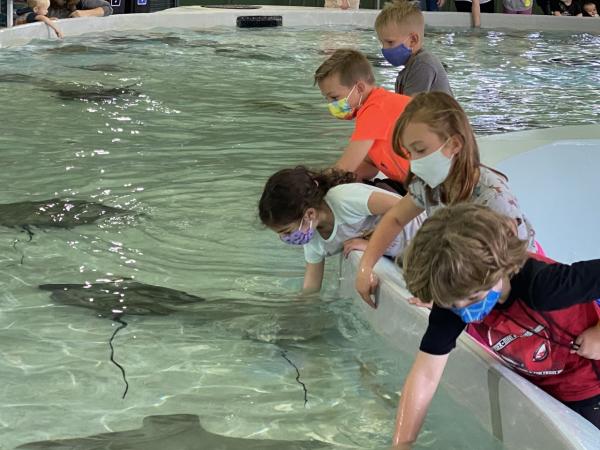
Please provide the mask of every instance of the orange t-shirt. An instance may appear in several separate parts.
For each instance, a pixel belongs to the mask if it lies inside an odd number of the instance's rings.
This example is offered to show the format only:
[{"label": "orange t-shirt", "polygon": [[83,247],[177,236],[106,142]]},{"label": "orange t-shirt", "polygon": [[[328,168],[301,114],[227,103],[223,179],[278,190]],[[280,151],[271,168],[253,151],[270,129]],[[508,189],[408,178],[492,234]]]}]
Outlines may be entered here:
[{"label": "orange t-shirt", "polygon": [[397,120],[411,99],[411,97],[387,91],[383,88],[378,87],[373,89],[368,97],[357,112],[355,129],[351,137],[351,141],[375,140],[368,153],[369,157],[375,166],[389,178],[404,183],[409,171],[409,161],[395,154],[392,147],[392,135]]}]

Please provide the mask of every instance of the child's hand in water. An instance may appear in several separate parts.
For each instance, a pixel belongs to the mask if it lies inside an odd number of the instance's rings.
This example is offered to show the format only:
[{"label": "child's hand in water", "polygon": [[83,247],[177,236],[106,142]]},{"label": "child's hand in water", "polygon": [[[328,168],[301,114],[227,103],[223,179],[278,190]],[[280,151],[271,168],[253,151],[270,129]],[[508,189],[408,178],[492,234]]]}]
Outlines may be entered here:
[{"label": "child's hand in water", "polygon": [[373,272],[371,268],[363,267],[359,267],[356,277],[355,287],[363,300],[370,306],[376,310],[377,306],[375,295],[379,282],[378,277]]},{"label": "child's hand in water", "polygon": [[576,353],[585,358],[595,360],[600,360],[600,321],[599,323],[583,331],[573,343],[570,353]]},{"label": "child's hand in water", "polygon": [[368,242],[367,240],[360,238],[353,238],[355,239],[350,239],[344,242],[344,248],[343,253],[345,258],[347,258],[351,251],[356,250],[363,251],[366,249]]}]

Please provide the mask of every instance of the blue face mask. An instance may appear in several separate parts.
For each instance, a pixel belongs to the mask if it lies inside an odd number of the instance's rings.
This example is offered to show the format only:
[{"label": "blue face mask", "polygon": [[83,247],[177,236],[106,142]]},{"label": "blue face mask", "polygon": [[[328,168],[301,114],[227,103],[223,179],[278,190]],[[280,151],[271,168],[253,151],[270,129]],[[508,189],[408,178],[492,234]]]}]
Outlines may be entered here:
[{"label": "blue face mask", "polygon": [[382,48],[382,53],[385,59],[391,64],[396,67],[401,66],[405,66],[410,57],[412,53],[412,49],[405,46],[404,44],[399,44],[401,45],[391,48]]},{"label": "blue face mask", "polygon": [[467,306],[460,308],[451,307],[451,311],[458,315],[465,323],[477,322],[483,320],[490,312],[497,303],[501,296],[501,291],[490,290],[484,299],[473,303]]}]

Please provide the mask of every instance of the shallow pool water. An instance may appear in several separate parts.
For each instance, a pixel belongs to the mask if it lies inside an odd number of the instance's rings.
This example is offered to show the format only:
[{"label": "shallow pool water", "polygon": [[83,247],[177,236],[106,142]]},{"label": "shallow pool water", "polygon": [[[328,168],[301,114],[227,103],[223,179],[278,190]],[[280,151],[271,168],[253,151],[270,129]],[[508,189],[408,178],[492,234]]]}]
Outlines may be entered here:
[{"label": "shallow pool water", "polygon": [[[337,263],[330,260],[322,299],[297,300],[303,272],[302,252],[285,246],[257,223],[256,204],[264,181],[275,170],[302,162],[320,168],[334,161],[351,130],[351,124],[330,118],[311,77],[316,67],[333,48],[351,44],[367,52],[376,65],[377,79],[390,89],[396,73],[382,62],[372,30],[223,30],[100,35],[68,38],[63,42],[39,42],[0,53],[0,95],[3,99],[3,132],[0,138],[1,187],[0,203],[62,198],[100,202],[134,211],[125,218],[72,228],[32,228],[33,238],[18,228],[0,227],[0,340],[0,370],[2,401],[0,408],[0,448],[11,449],[31,441],[72,438],[139,428],[145,416],[188,413],[199,416],[204,428],[216,434],[254,439],[317,440],[349,448],[387,448],[399,389],[412,360],[413,348],[400,352],[389,347],[362,321],[346,300],[336,295]],[[447,65],[453,88],[480,133],[592,122],[598,114],[598,37],[587,35],[555,35],[433,30],[427,43]],[[141,282],[185,291],[207,301],[176,307],[172,315],[123,316],[128,325],[114,337],[115,359],[123,366],[130,387],[123,400],[124,381],[118,368],[110,362],[108,340],[119,324],[97,316],[101,311],[61,304],[36,287],[44,283],[82,283],[127,276]],[[499,444],[441,390],[428,419],[418,447],[457,449],[499,449]]]}]

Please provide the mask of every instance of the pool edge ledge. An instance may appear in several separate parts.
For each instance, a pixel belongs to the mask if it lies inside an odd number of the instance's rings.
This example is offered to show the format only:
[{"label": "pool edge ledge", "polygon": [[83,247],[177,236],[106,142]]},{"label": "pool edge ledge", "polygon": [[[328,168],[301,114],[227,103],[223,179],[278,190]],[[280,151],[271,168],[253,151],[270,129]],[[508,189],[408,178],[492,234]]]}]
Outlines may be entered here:
[{"label": "pool edge ledge", "polygon": [[[200,6],[187,6],[146,14],[113,15],[106,17],[67,19],[58,20],[58,24],[67,37],[97,32],[137,30],[145,30],[155,28],[170,28],[197,29],[219,27],[235,27],[237,17],[244,15],[282,15],[284,26],[329,26],[333,25],[366,27],[372,28],[379,10],[361,10],[345,11],[334,9],[303,7],[285,7],[264,5],[259,9],[226,9],[204,8]],[[530,31],[562,31],[585,32],[600,34],[600,28],[595,21],[574,17],[532,16],[518,15],[482,14],[481,29],[498,29]],[[25,44],[34,39],[56,39],[53,31],[43,23],[33,23],[0,30],[0,48]],[[470,28],[471,21],[470,14],[465,13],[445,12],[430,13],[424,12],[427,26]]]}]

